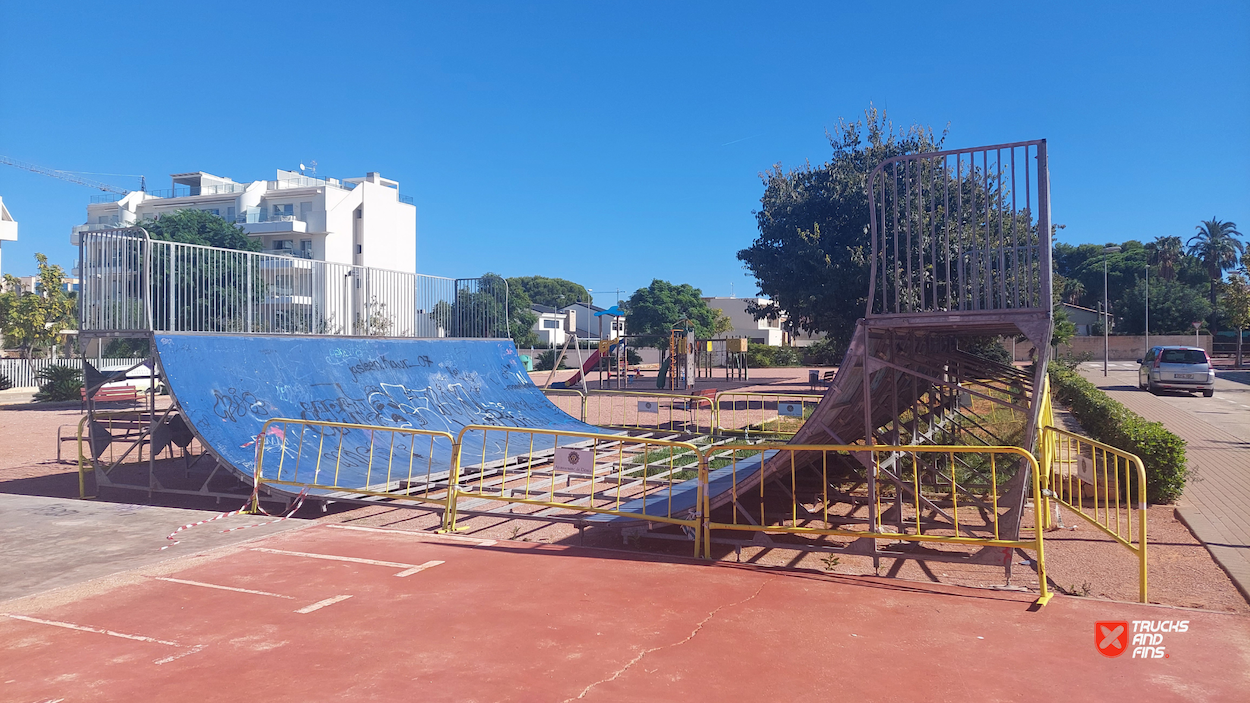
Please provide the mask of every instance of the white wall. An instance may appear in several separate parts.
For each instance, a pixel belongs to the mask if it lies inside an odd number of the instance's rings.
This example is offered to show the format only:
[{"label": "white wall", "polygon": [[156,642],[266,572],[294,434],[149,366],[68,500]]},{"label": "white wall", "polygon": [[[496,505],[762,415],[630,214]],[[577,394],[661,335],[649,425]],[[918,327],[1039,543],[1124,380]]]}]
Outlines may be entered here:
[{"label": "white wall", "polygon": [[716,335],[715,339],[722,339],[744,337],[754,340],[761,340],[771,346],[782,346],[785,336],[781,328],[781,319],[771,321],[767,319],[756,320],[746,310],[747,304],[751,302],[764,303],[767,299],[751,298],[705,297],[705,301],[710,308],[721,310],[730,319],[734,326],[731,331]]}]

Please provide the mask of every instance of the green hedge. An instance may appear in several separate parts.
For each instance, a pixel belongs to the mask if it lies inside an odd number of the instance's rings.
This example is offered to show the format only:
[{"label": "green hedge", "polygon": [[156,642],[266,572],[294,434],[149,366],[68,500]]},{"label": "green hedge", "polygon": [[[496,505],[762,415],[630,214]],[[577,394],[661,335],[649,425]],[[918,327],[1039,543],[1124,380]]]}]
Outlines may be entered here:
[{"label": "green hedge", "polygon": [[1147,421],[1104,393],[1074,370],[1053,364],[1048,368],[1053,397],[1069,407],[1082,426],[1094,439],[1140,457],[1145,467],[1147,500],[1152,503],[1171,503],[1180,496],[1190,473],[1186,458],[1185,441],[1165,428],[1162,423]]}]

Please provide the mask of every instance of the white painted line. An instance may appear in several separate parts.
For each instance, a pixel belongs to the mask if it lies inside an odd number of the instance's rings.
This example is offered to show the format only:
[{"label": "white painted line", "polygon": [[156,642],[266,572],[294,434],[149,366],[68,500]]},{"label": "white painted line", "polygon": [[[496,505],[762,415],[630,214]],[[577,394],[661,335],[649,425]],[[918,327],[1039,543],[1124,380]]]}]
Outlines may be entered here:
[{"label": "white painted line", "polygon": [[496,540],[446,534],[435,534],[405,530],[398,530],[370,527],[334,524],[328,524],[323,527],[338,529],[411,536],[420,539],[444,540],[473,543],[479,546],[491,546],[498,544]]},{"label": "white painted line", "polygon": [[274,597],[288,599],[295,599],[291,596],[261,591],[220,585],[165,577],[152,577],[156,580],[160,580],[175,583],[243,593]]},{"label": "white painted line", "polygon": [[195,645],[191,646],[140,635],[135,635],[66,622],[49,620],[20,615],[5,613],[7,617],[28,622],[53,626],[79,631],[106,635],[136,641],[159,644],[188,650],[179,654],[155,660],[155,664],[162,664],[170,662],[182,657],[200,651],[205,645]]},{"label": "white painted line", "polygon": [[416,573],[433,565],[437,565],[430,562],[418,565],[360,558],[272,549],[268,548],[255,548],[251,550],[269,553],[346,562],[383,566],[402,569],[401,573],[395,575],[401,577]]},{"label": "white painted line", "polygon": [[303,614],[307,614],[353,597],[350,595],[339,595],[312,604],[293,612]]},{"label": "white painted line", "polygon": [[431,560],[405,571],[395,574],[396,577],[404,577],[418,573],[425,570],[445,563],[445,561],[439,560]]}]

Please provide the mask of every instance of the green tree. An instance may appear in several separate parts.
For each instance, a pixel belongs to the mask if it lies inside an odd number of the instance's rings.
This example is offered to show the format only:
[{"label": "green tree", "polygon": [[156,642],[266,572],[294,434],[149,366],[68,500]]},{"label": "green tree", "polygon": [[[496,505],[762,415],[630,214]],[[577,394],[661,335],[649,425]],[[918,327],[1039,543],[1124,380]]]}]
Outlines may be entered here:
[{"label": "green tree", "polygon": [[1180,236],[1160,236],[1153,242],[1147,245],[1147,249],[1150,250],[1151,257],[1159,269],[1159,277],[1168,281],[1176,280],[1176,266],[1184,255],[1183,245]]},{"label": "green tree", "polygon": [[547,306],[559,309],[577,302],[589,302],[591,298],[589,291],[579,284],[564,279],[539,276],[528,276],[507,278],[512,294],[524,293],[533,304]]},{"label": "green tree", "polygon": [[[429,314],[449,337],[463,337],[511,338],[518,348],[531,346],[539,342],[532,328],[538,319],[531,309],[532,304],[524,291],[512,291],[503,277],[489,272],[480,277],[479,285],[462,287],[457,290],[455,303],[439,302]],[[507,302],[506,312],[503,303],[506,296]]]},{"label": "green tree", "polygon": [[1223,222],[1213,218],[1196,227],[1198,233],[1187,242],[1189,254],[1201,260],[1203,267],[1210,279],[1210,301],[1213,308],[1217,303],[1217,284],[1222,279],[1224,271],[1236,268],[1240,256],[1244,254],[1244,244],[1235,237],[1241,235],[1234,222]]},{"label": "green tree", "polygon": [[636,345],[667,349],[671,329],[688,324],[699,338],[709,338],[725,330],[722,313],[709,307],[701,296],[701,291],[688,284],[675,285],[655,278],[648,287],[636,290],[626,303],[626,328],[631,335],[643,335]]},{"label": "green tree", "polygon": [[1072,305],[1079,305],[1086,292],[1086,288],[1080,280],[1074,279],[1063,279],[1063,283],[1060,289],[1063,297],[1066,302]]},{"label": "green tree", "polygon": [[[1192,331],[1191,322],[1205,319],[1211,313],[1211,307],[1200,290],[1176,281],[1152,280],[1150,284],[1149,317],[1151,334],[1181,334]],[[1145,278],[1139,280],[1134,287],[1125,291],[1119,300],[1112,301],[1116,321],[1114,329],[1119,333],[1140,334],[1145,333]]]},{"label": "green tree", "polygon": [[856,320],[864,315],[868,290],[869,256],[867,176],[878,163],[893,156],[938,150],[946,134],[936,139],[932,131],[917,125],[896,132],[885,112],[870,107],[861,120],[850,123],[843,120],[828,138],[833,154],[829,161],[815,168],[810,165],[784,172],[779,164],[760,176],[765,186],[760,209],[755,213],[759,235],[751,246],[738,252],[738,257],[756,278],[761,292],[772,300],[749,309],[757,319],[775,316],[784,310],[793,329],[824,333],[840,347],[849,342]]},{"label": "green tree", "polygon": [[263,247],[259,239],[249,237],[243,229],[210,212],[192,209],[164,213],[158,218],[141,222],[139,226],[144,228],[153,240],[169,241],[245,251],[261,251]]},{"label": "green tree", "polygon": [[1250,281],[1244,271],[1230,274],[1227,281],[1222,288],[1220,299],[1220,309],[1226,323],[1237,331],[1236,365],[1239,369],[1243,364],[1242,338],[1245,330],[1250,327]]},{"label": "green tree", "polygon": [[77,326],[74,316],[75,299],[63,289],[64,271],[58,265],[49,265],[44,254],[38,252],[35,256],[38,266],[38,282],[34,291],[24,290],[18,278],[9,274],[4,277],[4,288],[0,296],[0,332],[4,337],[6,345],[21,349],[23,358],[30,359],[37,349],[45,350],[55,347],[63,331]]},{"label": "green tree", "polygon": [[[247,255],[240,253],[214,253],[210,258],[193,249],[176,252],[164,247],[156,247],[152,258],[151,291],[153,323],[159,329],[241,332],[248,329],[248,301],[250,289],[252,304],[258,304],[267,298],[270,284],[263,269],[249,268]],[[140,223],[152,239],[247,252],[259,252],[262,248],[261,240],[250,237],[237,225],[209,212],[198,210],[177,210]],[[252,331],[296,331],[316,333],[325,331],[326,322],[313,320],[309,315],[285,314],[278,316],[253,316]],[[372,327],[375,320],[358,320],[359,325]],[[171,280],[171,271],[177,272],[176,280]],[[268,330],[267,325],[273,325],[278,329]]]}]

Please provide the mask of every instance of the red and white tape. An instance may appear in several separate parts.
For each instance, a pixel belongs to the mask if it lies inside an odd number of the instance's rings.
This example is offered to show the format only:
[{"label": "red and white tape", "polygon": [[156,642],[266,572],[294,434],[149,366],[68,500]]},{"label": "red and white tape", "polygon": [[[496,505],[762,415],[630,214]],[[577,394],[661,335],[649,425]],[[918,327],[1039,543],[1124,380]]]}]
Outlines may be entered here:
[{"label": "red and white tape", "polygon": [[211,518],[181,526],[165,538],[172,543],[160,547],[162,551],[180,543],[175,536],[185,530],[231,516],[246,513],[249,505],[255,505],[259,512],[269,517],[276,517],[276,519],[258,523],[226,529],[223,533],[267,525],[283,521],[293,516],[302,505],[308,492],[307,486],[298,494],[289,511],[280,516],[275,516],[267,512],[260,503],[258,498],[260,481],[259,470],[260,463],[259,458],[260,454],[263,450],[263,443],[264,433],[256,439],[257,451],[257,468],[254,472],[254,480],[253,491],[243,506],[236,510],[222,513]]}]

